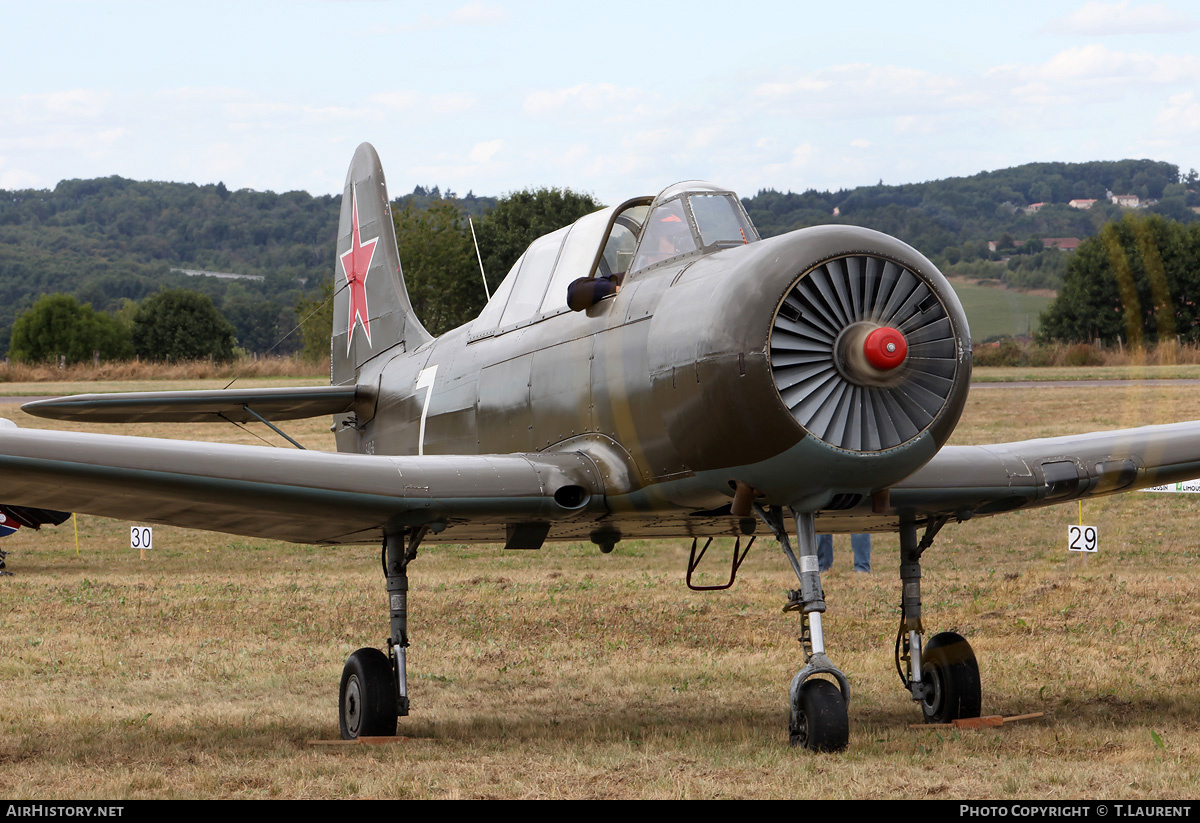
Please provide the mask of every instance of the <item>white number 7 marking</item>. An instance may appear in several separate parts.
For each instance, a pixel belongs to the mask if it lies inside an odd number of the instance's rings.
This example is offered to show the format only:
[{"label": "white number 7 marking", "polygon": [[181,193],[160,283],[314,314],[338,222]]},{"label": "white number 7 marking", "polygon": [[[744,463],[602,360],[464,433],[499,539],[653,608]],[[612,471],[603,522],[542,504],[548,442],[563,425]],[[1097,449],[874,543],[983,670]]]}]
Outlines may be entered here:
[{"label": "white number 7 marking", "polygon": [[420,421],[419,434],[418,454],[423,455],[426,422],[432,393],[432,389],[438,366],[434,365],[421,371],[417,378],[415,386],[418,390],[424,388],[428,390],[425,397]]}]

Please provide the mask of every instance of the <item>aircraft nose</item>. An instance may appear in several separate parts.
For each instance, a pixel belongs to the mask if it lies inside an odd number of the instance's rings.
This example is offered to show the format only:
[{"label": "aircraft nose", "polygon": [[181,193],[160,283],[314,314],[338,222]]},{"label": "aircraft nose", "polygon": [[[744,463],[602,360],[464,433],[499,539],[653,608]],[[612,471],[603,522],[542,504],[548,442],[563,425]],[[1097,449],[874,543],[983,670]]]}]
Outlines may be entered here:
[{"label": "aircraft nose", "polygon": [[[947,437],[961,409],[969,379],[969,332],[954,292],[931,264],[902,262],[897,255],[865,251],[830,257],[800,273],[775,311],[769,342],[770,366],[779,397],[805,432],[834,447],[859,452],[884,452],[911,441],[936,425],[938,437]],[[856,232],[853,242],[872,243],[874,235]],[[825,236],[798,232],[797,238]]]}]

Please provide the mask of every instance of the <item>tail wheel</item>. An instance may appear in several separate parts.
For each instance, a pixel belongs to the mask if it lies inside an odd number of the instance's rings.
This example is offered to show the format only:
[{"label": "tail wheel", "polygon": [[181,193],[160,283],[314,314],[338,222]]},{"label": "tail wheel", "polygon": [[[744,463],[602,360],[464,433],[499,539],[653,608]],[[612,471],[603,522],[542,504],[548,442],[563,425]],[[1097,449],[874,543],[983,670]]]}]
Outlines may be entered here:
[{"label": "tail wheel", "polygon": [[976,658],[969,644],[960,634],[945,631],[934,636],[922,652],[922,679],[928,691],[921,702],[925,723],[949,723],[956,719],[978,717],[981,712],[981,682]]},{"label": "tail wheel", "polygon": [[847,704],[841,692],[836,685],[827,680],[811,679],[803,682],[797,693],[792,695],[792,707],[790,727],[790,741],[792,745],[812,751],[830,752],[843,750],[847,747],[849,734]]},{"label": "tail wheel", "polygon": [[348,659],[344,667],[339,692],[339,722],[342,739],[353,740],[360,737],[395,736],[397,727],[397,691],[391,663],[387,656],[374,647],[356,650]]}]

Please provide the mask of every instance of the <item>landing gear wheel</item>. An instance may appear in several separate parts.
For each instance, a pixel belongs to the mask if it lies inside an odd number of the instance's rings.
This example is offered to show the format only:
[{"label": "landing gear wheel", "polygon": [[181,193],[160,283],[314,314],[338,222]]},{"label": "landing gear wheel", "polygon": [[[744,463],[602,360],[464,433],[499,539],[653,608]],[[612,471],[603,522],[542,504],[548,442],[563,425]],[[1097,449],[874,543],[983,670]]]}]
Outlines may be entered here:
[{"label": "landing gear wheel", "polygon": [[353,653],[347,660],[342,673],[339,692],[339,723],[342,738],[346,740],[376,736],[395,736],[397,727],[397,705],[396,686],[391,663],[387,656],[376,648],[362,648]]},{"label": "landing gear wheel", "polygon": [[829,680],[811,679],[802,683],[797,693],[792,694],[792,708],[789,728],[791,745],[813,751],[831,752],[847,748],[849,734],[847,705],[839,688]]},{"label": "landing gear wheel", "polygon": [[922,679],[927,688],[927,695],[920,701],[925,723],[948,723],[961,718],[979,717],[981,710],[981,685],[979,671],[975,656],[969,644],[960,634],[945,631],[934,636],[922,652]]}]

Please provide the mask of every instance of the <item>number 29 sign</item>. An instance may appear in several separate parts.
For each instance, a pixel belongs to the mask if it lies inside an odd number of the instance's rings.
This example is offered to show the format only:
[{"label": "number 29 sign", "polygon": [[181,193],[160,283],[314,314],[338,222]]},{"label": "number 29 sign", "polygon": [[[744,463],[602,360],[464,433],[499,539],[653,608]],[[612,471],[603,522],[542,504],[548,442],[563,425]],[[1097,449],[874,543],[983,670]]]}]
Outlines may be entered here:
[{"label": "number 29 sign", "polygon": [[1068,551],[1094,553],[1098,551],[1098,532],[1096,526],[1068,525]]}]

